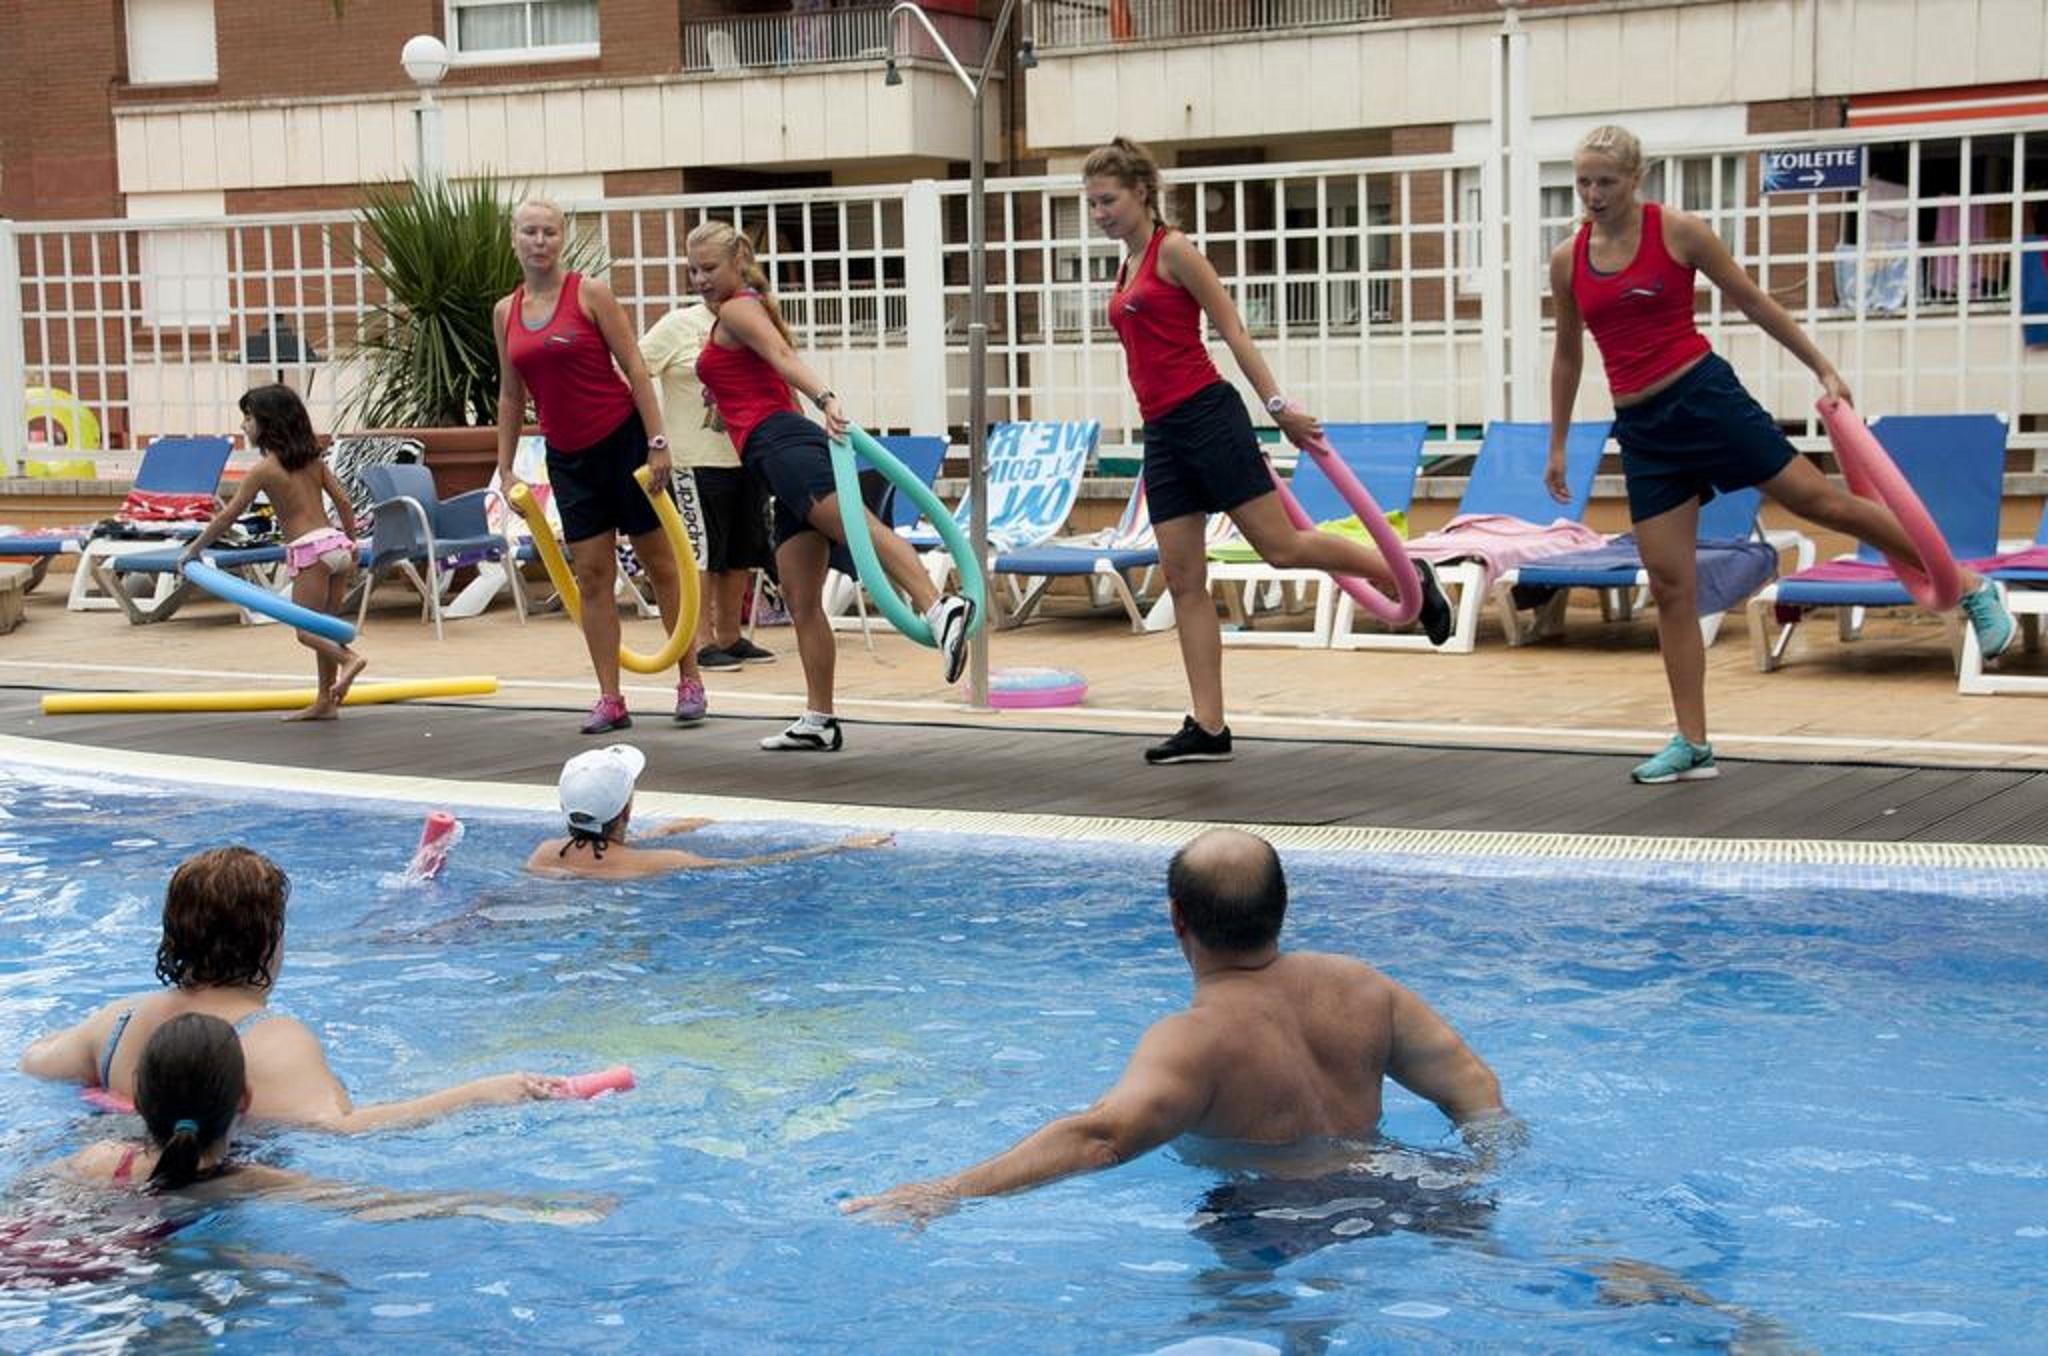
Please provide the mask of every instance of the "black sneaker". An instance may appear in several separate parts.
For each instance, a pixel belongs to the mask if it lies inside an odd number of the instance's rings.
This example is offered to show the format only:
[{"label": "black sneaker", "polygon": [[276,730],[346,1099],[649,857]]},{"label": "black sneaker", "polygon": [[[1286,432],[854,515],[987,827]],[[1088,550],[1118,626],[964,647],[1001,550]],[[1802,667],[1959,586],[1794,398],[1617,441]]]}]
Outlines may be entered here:
[{"label": "black sneaker", "polygon": [[700,669],[731,669],[740,667],[743,659],[733,650],[715,646],[699,649],[697,656],[697,664]]},{"label": "black sneaker", "polygon": [[1231,734],[1227,726],[1213,734],[1203,729],[1192,716],[1187,716],[1178,733],[1163,742],[1148,748],[1145,753],[1146,762],[1155,765],[1203,761],[1209,762],[1226,761],[1233,759]]},{"label": "black sneaker", "polygon": [[931,629],[942,658],[943,681],[949,685],[959,681],[969,659],[968,635],[973,615],[972,601],[960,595],[941,596],[926,615],[926,620]]},{"label": "black sneaker", "polygon": [[1453,611],[1441,586],[1434,568],[1430,562],[1418,560],[1415,564],[1421,581],[1422,599],[1417,619],[1432,646],[1441,646],[1451,637],[1453,628]]},{"label": "black sneaker", "polygon": [[775,653],[755,644],[745,637],[740,637],[729,647],[725,647],[725,652],[740,662],[748,664],[774,663],[778,657]]},{"label": "black sneaker", "polygon": [[828,719],[821,723],[815,723],[800,717],[782,732],[759,741],[762,749],[772,751],[838,752],[843,742],[841,730],[836,719]]}]

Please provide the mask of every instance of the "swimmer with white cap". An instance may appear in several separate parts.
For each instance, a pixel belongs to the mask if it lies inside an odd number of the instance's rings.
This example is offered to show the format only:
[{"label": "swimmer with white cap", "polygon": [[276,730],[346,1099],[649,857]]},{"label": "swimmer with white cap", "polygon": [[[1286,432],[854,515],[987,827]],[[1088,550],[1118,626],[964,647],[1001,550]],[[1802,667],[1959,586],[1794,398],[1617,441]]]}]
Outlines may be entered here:
[{"label": "swimmer with white cap", "polygon": [[[712,858],[677,849],[645,848],[626,841],[636,781],[645,766],[645,756],[632,745],[616,744],[575,755],[563,767],[559,781],[559,795],[568,837],[545,840],[530,855],[525,869],[538,874],[603,879],[633,879],[687,870],[768,865],[845,850],[880,847],[892,841],[889,834],[861,834],[828,844],[737,858]],[[662,823],[638,838],[640,842],[688,833],[712,822],[704,817],[689,817]]]}]

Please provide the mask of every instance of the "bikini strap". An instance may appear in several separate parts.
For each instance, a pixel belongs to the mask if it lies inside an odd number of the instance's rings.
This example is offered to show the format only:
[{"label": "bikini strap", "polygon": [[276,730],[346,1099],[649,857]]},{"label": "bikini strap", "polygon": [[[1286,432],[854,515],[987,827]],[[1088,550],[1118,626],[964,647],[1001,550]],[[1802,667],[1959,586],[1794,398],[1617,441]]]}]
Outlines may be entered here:
[{"label": "bikini strap", "polygon": [[133,1164],[140,1151],[140,1146],[131,1144],[126,1147],[122,1156],[113,1173],[112,1180],[116,1183],[126,1184],[130,1181]]},{"label": "bikini strap", "polygon": [[109,1078],[111,1066],[118,1045],[134,1013],[134,1007],[130,1006],[118,1015],[103,1045],[98,1068],[98,1085],[102,1088],[110,1087]]},{"label": "bikini strap", "polygon": [[244,1036],[250,1028],[268,1019],[286,1014],[265,1007],[261,1007],[245,1015],[233,1024],[233,1028],[238,1036]]}]

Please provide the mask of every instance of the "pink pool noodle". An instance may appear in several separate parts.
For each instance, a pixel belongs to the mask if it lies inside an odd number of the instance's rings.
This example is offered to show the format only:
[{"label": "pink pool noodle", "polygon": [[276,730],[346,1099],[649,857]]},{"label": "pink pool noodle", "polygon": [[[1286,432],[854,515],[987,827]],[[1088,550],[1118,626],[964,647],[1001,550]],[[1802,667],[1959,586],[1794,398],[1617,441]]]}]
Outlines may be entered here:
[{"label": "pink pool noodle", "polygon": [[88,1087],[80,1089],[80,1097],[88,1105],[101,1112],[121,1114],[133,1113],[136,1109],[130,1099],[103,1087]]},{"label": "pink pool noodle", "polygon": [[583,1099],[589,1099],[604,1093],[629,1091],[636,1086],[634,1075],[628,1066],[618,1065],[605,1069],[573,1076],[566,1079],[567,1096]]},{"label": "pink pool noodle", "polygon": [[451,813],[437,810],[429,813],[423,825],[419,841],[406,874],[409,879],[419,881],[432,879],[440,872],[450,851],[460,841],[462,825]]}]

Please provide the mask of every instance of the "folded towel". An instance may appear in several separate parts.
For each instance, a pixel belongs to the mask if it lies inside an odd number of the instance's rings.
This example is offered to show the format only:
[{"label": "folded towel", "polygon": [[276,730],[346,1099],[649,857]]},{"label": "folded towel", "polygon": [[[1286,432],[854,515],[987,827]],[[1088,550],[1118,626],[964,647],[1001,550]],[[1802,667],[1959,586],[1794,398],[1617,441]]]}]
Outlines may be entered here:
[{"label": "folded towel", "polygon": [[1500,573],[1523,563],[1575,551],[1590,550],[1606,544],[1606,537],[1583,524],[1559,517],[1548,524],[1537,524],[1508,515],[1492,514],[1469,514],[1456,516],[1442,529],[1407,542],[1409,555],[1436,563],[1459,559],[1476,559],[1484,566],[1484,584],[1489,586]]},{"label": "folded towel", "polygon": [[[1209,547],[1206,553],[1209,560],[1221,563],[1256,563],[1262,558],[1242,537],[1233,535]],[[1373,539],[1356,514],[1346,517],[1318,523],[1317,530],[1373,546]],[[1404,541],[1409,530],[1405,511],[1397,510],[1386,514],[1387,522]]]},{"label": "folded towel", "polygon": [[[1776,574],[1777,552],[1768,544],[1750,539],[1702,540],[1696,546],[1698,610],[1702,616],[1726,611],[1748,597]],[[1598,548],[1545,557],[1522,570],[1514,595],[1515,606],[1526,609],[1538,606],[1558,587],[1568,587],[1574,582],[1562,576],[1569,572],[1636,571],[1643,567],[1634,536],[1625,534]]]}]

